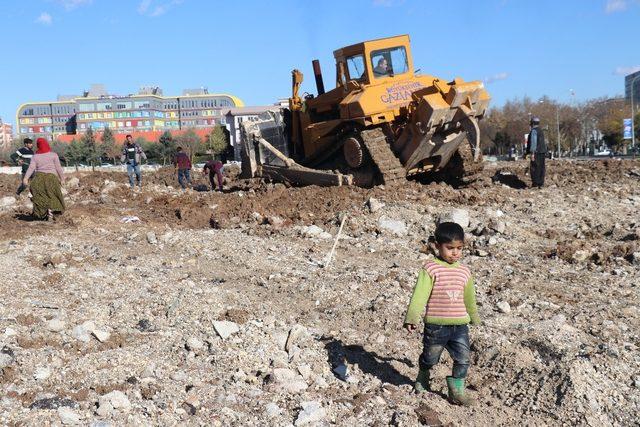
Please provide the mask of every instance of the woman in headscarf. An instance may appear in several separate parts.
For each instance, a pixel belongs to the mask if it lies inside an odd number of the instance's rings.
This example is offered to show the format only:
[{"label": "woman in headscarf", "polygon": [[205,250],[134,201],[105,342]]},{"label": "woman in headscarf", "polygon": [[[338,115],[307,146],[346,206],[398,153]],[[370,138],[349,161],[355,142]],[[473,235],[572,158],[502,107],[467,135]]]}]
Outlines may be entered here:
[{"label": "woman in headscarf", "polygon": [[[45,138],[38,138],[36,142],[37,146],[37,150],[22,181],[24,185],[30,185],[32,195],[33,211],[33,216],[37,219],[53,219],[55,213],[60,213],[64,212],[65,208],[61,187],[64,181],[63,171],[57,154],[51,151],[49,144]],[[34,177],[29,184],[29,178],[35,173]]]}]

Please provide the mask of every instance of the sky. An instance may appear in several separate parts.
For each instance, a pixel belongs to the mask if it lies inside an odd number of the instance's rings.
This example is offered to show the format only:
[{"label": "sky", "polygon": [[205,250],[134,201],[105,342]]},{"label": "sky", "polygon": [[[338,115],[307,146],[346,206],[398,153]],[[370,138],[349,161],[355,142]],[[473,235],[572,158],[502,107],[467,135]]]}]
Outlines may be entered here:
[{"label": "sky", "polygon": [[165,95],[180,95],[185,88],[207,87],[210,93],[228,93],[238,96],[248,105],[268,105],[291,94],[291,70],[298,67],[306,77],[301,91],[316,92],[310,60],[319,58],[324,72],[325,87],[333,87],[335,76],[333,50],[369,39],[410,34],[414,64],[423,73],[446,79],[484,80],[495,107],[509,100],[526,96],[537,99],[544,95],[562,102],[579,102],[590,98],[624,95],[624,75],[640,69],[640,44],[637,39],[640,20],[640,0],[459,0],[455,2],[424,0],[226,0],[1,0],[0,37],[2,44],[2,65],[0,69],[0,118],[15,125],[15,111],[22,102],[55,100],[58,94],[80,94],[94,83],[103,83],[112,95],[136,93],[141,85],[161,86]]}]

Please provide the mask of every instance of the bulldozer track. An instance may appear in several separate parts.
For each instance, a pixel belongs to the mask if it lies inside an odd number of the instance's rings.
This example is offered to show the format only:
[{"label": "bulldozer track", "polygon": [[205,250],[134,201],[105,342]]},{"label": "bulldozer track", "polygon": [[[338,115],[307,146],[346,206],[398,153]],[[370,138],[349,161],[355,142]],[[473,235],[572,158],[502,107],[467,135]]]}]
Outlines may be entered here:
[{"label": "bulldozer track", "polygon": [[406,172],[399,160],[392,151],[381,128],[374,129],[366,130],[360,132],[363,141],[374,163],[378,169],[385,185],[393,185],[402,182],[406,179]]}]

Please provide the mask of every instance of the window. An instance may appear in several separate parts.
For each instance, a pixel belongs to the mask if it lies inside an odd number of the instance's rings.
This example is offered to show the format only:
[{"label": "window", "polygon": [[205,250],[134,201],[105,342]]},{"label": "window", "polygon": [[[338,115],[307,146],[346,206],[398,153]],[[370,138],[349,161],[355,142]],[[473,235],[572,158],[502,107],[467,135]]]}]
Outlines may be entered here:
[{"label": "window", "polygon": [[127,108],[126,104],[120,103],[119,102],[116,106],[117,109],[125,109]]},{"label": "window", "polygon": [[347,58],[347,68],[349,79],[354,80],[358,80],[362,79],[365,75],[365,65],[364,56],[361,54],[355,55]]},{"label": "window", "polygon": [[409,69],[408,60],[405,48],[403,46],[379,50],[371,52],[371,64],[373,68],[373,73],[375,78],[387,77],[406,73]]}]

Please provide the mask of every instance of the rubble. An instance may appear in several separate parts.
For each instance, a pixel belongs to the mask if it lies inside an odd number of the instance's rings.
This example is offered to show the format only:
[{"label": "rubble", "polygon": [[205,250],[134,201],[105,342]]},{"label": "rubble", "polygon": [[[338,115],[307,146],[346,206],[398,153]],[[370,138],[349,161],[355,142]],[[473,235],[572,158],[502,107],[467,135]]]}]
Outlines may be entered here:
[{"label": "rubble", "polygon": [[[476,182],[455,188],[443,182],[420,183],[411,181],[395,189],[288,187],[255,181],[228,181],[226,193],[179,191],[172,170],[146,174],[142,191],[131,193],[125,173],[72,173],[79,186],[67,186],[67,212],[52,224],[21,220],[30,208],[24,195],[0,214],[0,293],[0,412],[6,425],[314,425],[465,425],[472,418],[477,425],[554,425],[564,419],[580,425],[633,425],[640,408],[637,325],[640,320],[638,211],[640,207],[640,189],[630,171],[639,169],[639,162],[569,162],[547,162],[549,187],[533,191],[507,181],[493,181],[496,171],[528,184],[523,162],[488,164]],[[433,392],[421,397],[411,392],[423,335],[406,333],[401,324],[419,267],[433,256],[426,246],[437,221],[450,218],[457,209],[456,219],[468,222],[464,262],[474,275],[482,324],[469,326],[472,348],[468,387],[477,404],[473,409],[454,407],[447,403],[445,379],[452,369],[447,355],[433,370]],[[13,197],[17,180],[0,175],[0,197]],[[320,266],[336,242],[335,253],[330,269]],[[319,237],[325,233],[335,238],[346,215],[340,239]],[[119,222],[124,217],[137,217],[137,222]]]}]

